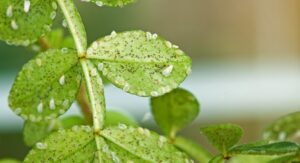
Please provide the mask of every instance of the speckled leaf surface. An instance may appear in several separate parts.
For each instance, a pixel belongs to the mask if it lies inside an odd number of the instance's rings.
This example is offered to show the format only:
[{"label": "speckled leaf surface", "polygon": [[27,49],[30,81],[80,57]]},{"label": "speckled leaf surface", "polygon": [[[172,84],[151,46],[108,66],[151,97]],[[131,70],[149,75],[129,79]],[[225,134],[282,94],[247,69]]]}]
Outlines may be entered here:
[{"label": "speckled leaf surface", "polygon": [[8,44],[21,45],[26,46],[34,42],[41,36],[46,33],[50,31],[53,19],[55,19],[57,6],[54,0],[30,0],[30,6],[23,4],[27,1],[13,0],[0,0],[0,40],[7,41]]},{"label": "speckled leaf surface", "polygon": [[[131,3],[133,3],[137,1],[138,0],[90,0],[93,2],[98,6],[100,7],[104,5],[106,6],[115,7],[122,7]],[[82,0],[85,1],[91,1],[89,0]]]},{"label": "speckled leaf surface", "polygon": [[141,96],[158,96],[171,91],[173,89],[177,88],[190,72],[191,68],[191,59],[187,56],[176,46],[156,35],[148,32],[138,31],[131,31],[127,32],[119,33],[112,32],[112,34],[96,41],[87,49],[87,58],[91,60],[108,80],[116,86],[130,93]]},{"label": "speckled leaf surface", "polygon": [[23,132],[23,138],[26,145],[31,146],[32,146],[39,141],[40,141],[50,134],[51,133],[58,130],[59,129],[68,129],[74,126],[75,125],[86,125],[86,123],[83,118],[82,118],[78,116],[70,116],[60,119],[54,119],[47,121],[43,121],[37,122],[27,121],[24,123]]},{"label": "speckled leaf surface", "polygon": [[38,142],[25,158],[24,162],[39,162],[47,160],[47,162],[80,162],[89,161],[91,162],[94,158],[94,153],[96,150],[96,145],[94,140],[94,136],[92,130],[89,126],[75,126],[69,130],[60,130],[50,135],[42,142]]},{"label": "speckled leaf surface", "polygon": [[151,107],[154,118],[156,122],[160,128],[164,133],[170,137],[174,138],[177,132],[193,121],[197,116],[199,112],[199,104],[197,100],[194,96],[194,95],[184,89],[178,88],[168,93],[158,97],[155,97],[151,98]]},{"label": "speckled leaf surface", "polygon": [[235,154],[254,155],[279,155],[286,154],[295,153],[298,151],[299,147],[297,144],[290,142],[277,142],[273,143],[255,146],[251,145],[250,146],[246,144],[244,145],[237,146],[233,148],[229,151],[229,154]]},{"label": "speckled leaf surface", "polygon": [[78,59],[75,51],[69,49],[68,51],[55,50],[51,50],[41,53],[24,65],[22,69],[19,73],[10,92],[9,99],[9,104],[12,110],[26,120],[36,121],[53,119],[67,111],[73,102],[77,95],[81,81],[81,68],[78,63]]},{"label": "speckled leaf surface", "polygon": [[215,125],[211,125],[207,127],[202,128],[201,130],[202,134],[204,134],[211,144],[215,147],[221,152],[226,153],[228,150],[230,148],[237,143],[240,139],[243,133],[243,131],[241,127],[237,125],[233,124],[219,124]]},{"label": "speckled leaf surface", "polygon": [[181,162],[190,161],[186,154],[183,153],[170,144],[166,138],[148,130],[143,128],[136,128],[122,125],[117,127],[111,127],[104,129],[101,133],[101,135],[110,141],[138,157],[144,160],[151,162],[159,162],[163,161],[172,162]]},{"label": "speckled leaf surface", "polygon": [[288,139],[289,140],[294,140],[298,142],[300,142],[299,138],[300,130],[300,112],[295,112],[282,117],[277,120],[270,125],[264,132],[264,139],[269,140],[280,140],[280,141]]}]

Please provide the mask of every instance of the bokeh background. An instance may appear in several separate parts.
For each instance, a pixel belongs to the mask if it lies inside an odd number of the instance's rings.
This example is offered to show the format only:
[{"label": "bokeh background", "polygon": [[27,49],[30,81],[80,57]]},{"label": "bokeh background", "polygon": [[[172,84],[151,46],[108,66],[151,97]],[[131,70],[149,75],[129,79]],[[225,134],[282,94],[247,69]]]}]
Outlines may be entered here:
[{"label": "bokeh background", "polygon": [[[87,30],[89,42],[108,34],[113,30],[120,31],[140,29],[157,33],[176,44],[193,58],[193,72],[182,85],[196,95],[201,104],[201,112],[196,121],[185,129],[181,134],[209,147],[199,132],[200,127],[212,123],[231,122],[239,124],[246,130],[242,141],[258,139],[261,135],[262,129],[271,121],[282,115],[299,110],[300,106],[300,100],[298,96],[300,89],[300,1],[296,0],[190,0],[141,0],[137,3],[120,9],[103,7],[98,7],[92,4],[76,1]],[[18,71],[34,55],[28,48],[9,46],[0,41],[0,157],[15,157],[22,159],[28,151],[22,141],[22,120],[18,117],[8,108],[7,99],[10,87]],[[108,107],[130,114],[144,126],[157,130],[154,122],[151,118],[143,121],[143,117],[149,110],[149,99],[138,97],[124,93],[113,86],[106,86],[106,97]],[[67,114],[75,114],[79,113],[76,103]],[[58,19],[56,27],[61,24],[61,20]]]}]

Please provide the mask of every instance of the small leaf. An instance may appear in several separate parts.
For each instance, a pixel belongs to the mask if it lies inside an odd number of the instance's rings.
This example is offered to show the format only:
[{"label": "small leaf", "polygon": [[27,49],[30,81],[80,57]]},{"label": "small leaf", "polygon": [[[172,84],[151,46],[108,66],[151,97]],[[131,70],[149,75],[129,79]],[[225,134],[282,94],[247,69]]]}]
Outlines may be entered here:
[{"label": "small leaf", "polygon": [[234,154],[253,155],[279,155],[293,153],[297,152],[299,148],[297,144],[290,142],[278,142],[269,144],[261,145],[256,145],[258,146],[253,145],[249,145],[247,144],[234,147],[229,151],[229,154],[233,155]]},{"label": "small leaf", "polygon": [[105,126],[107,127],[112,126],[116,126],[120,124],[121,123],[123,124],[132,126],[137,127],[138,125],[138,123],[132,118],[126,115],[119,112],[113,111],[107,111],[106,113]]},{"label": "small leaf", "polygon": [[81,69],[78,63],[78,59],[75,51],[69,49],[68,51],[62,52],[59,50],[50,50],[42,53],[24,65],[22,69],[19,73],[14,83],[9,96],[9,104],[13,111],[24,119],[36,122],[37,121],[53,119],[67,111],[75,99],[81,82]]},{"label": "small leaf", "polygon": [[212,125],[201,129],[202,133],[205,135],[212,145],[218,149],[218,150],[224,154],[226,154],[229,148],[230,148],[237,143],[240,139],[243,133],[243,131],[241,127],[237,125],[233,124],[220,124],[218,125]]},{"label": "small leaf", "polygon": [[94,140],[94,136],[92,130],[89,126],[75,126],[70,130],[60,130],[50,135],[42,142],[38,142],[25,158],[24,163],[29,162],[34,162],[38,161],[38,162],[47,160],[47,162],[62,162],[60,161],[69,162],[83,162],[87,161],[91,162],[94,158],[94,153],[97,149],[96,150],[96,145]]},{"label": "small leaf", "polygon": [[51,26],[54,19],[56,15],[57,4],[52,0],[30,0],[29,2],[17,0],[0,0],[0,40],[7,41],[8,44],[21,45],[27,46],[32,43],[36,41],[39,37],[51,30]]},{"label": "small leaf", "polygon": [[50,32],[45,36],[40,38],[37,43],[33,44],[31,47],[31,49],[37,52],[49,50],[47,49],[58,49],[65,48],[62,50],[69,50],[66,48],[70,48],[75,49],[75,44],[73,38],[69,36],[64,37],[64,30],[60,28],[53,30]]},{"label": "small leaf", "polygon": [[128,126],[121,126],[117,127],[113,127],[107,128],[101,131],[101,135],[110,141],[122,148],[128,151],[132,154],[146,161],[153,162],[169,161],[170,162],[182,162],[189,161],[188,157],[183,153],[178,150],[172,145],[168,141],[166,138],[148,130],[148,129],[139,128],[135,128]]},{"label": "small leaf", "polygon": [[156,97],[151,98],[151,106],[153,115],[155,120],[163,132],[167,135],[172,138],[175,138],[176,133],[194,120],[197,116],[199,112],[199,104],[197,100],[194,96],[194,95],[189,92],[185,90],[180,88],[181,89],[176,89],[171,92],[166,94],[162,96]]},{"label": "small leaf", "polygon": [[122,7],[131,3],[133,3],[137,0],[90,0],[93,2],[98,6],[101,7],[104,5],[106,6],[117,7]]},{"label": "small leaf", "polygon": [[202,147],[195,142],[194,142],[191,140],[187,139],[183,137],[177,137],[175,140],[174,144],[175,146],[183,151],[189,155],[194,158],[199,162],[207,163],[212,157],[212,155]]},{"label": "small leaf", "polygon": [[176,46],[154,34],[153,35],[148,32],[138,31],[130,31],[117,34],[114,32],[110,35],[96,41],[88,49],[87,54],[87,58],[91,60],[107,79],[116,86],[123,89],[124,91],[141,96],[158,96],[169,92],[173,89],[177,88],[180,83],[184,80],[191,70],[191,59],[187,56]]},{"label": "small leaf", "polygon": [[35,122],[27,121],[24,123],[23,134],[25,144],[29,146],[32,146],[39,141],[40,141],[50,134],[51,133],[58,130],[59,129],[68,129],[75,125],[82,125],[86,124],[86,123],[83,118],[82,118],[78,116],[69,116],[62,119],[53,119],[49,121],[45,121]]},{"label": "small leaf", "polygon": [[23,134],[25,144],[29,146],[33,146],[36,143],[44,138],[53,131],[58,129],[58,123],[56,119],[54,119],[50,121],[45,121],[35,122],[27,121],[24,123]]},{"label": "small leaf", "polygon": [[278,140],[282,141],[283,140],[295,140],[298,142],[300,142],[299,136],[300,134],[300,112],[296,112],[282,117],[277,120],[268,127],[264,132],[264,139],[269,140],[274,140],[272,141]]}]

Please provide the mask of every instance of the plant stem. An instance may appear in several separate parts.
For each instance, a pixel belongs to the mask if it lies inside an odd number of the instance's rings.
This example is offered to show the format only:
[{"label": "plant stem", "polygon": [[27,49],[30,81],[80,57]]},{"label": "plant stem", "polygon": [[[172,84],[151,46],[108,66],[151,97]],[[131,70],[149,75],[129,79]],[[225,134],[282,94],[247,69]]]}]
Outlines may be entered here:
[{"label": "plant stem", "polygon": [[79,96],[78,94],[77,101],[81,109],[81,111],[85,118],[88,123],[88,124],[92,124],[93,122],[92,113],[90,107],[91,107],[89,101],[85,85],[83,82],[80,87]]},{"label": "plant stem", "polygon": [[97,73],[95,77],[91,72],[93,67],[85,58],[87,46],[86,35],[85,29],[80,16],[74,4],[73,0],[57,0],[58,3],[67,21],[69,29],[74,39],[80,61],[83,71],[86,84],[93,115],[92,114],[93,120],[93,126],[95,135],[95,139],[98,153],[99,160],[101,160],[100,150],[101,148],[101,142],[100,131],[103,127],[104,123],[105,109],[105,102],[104,98],[103,85],[101,77]]},{"label": "plant stem", "polygon": [[80,16],[74,3],[73,0],[57,0],[58,3],[63,13],[68,25],[68,27],[74,39],[78,54],[80,58],[85,57],[86,54],[87,44],[86,34],[84,26]]}]

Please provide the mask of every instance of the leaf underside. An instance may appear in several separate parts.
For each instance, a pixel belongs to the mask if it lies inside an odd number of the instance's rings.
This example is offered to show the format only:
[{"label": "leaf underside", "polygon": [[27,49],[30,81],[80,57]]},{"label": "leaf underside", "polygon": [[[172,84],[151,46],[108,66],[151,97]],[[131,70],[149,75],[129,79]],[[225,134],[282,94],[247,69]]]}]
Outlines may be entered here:
[{"label": "leaf underside", "polygon": [[180,130],[193,121],[197,116],[199,112],[199,104],[196,98],[189,92],[183,89],[179,88],[178,88],[162,96],[156,97],[151,98],[151,107],[154,118],[156,122],[162,131],[167,135],[171,135],[175,136],[176,132]]},{"label": "leaf underside", "polygon": [[237,125],[233,124],[221,124],[217,125],[211,125],[207,127],[202,128],[201,131],[207,138],[213,146],[217,148],[220,152],[226,153],[227,150],[228,152],[228,149],[237,143],[240,139],[243,133],[243,132],[242,128]]},{"label": "leaf underside", "polygon": [[53,20],[55,18],[57,6],[54,0],[30,0],[30,6],[28,12],[25,12],[24,1],[16,0],[0,0],[0,40],[7,41],[8,44],[21,45],[27,46],[32,43],[36,41],[39,37],[50,31]]},{"label": "leaf underside", "polygon": [[70,49],[68,50],[49,50],[40,54],[23,66],[16,79],[10,92],[9,99],[9,104],[12,110],[26,120],[34,121],[49,120],[57,117],[67,111],[76,97],[81,81],[82,70],[78,63],[78,59],[75,51]]},{"label": "leaf underside", "polygon": [[[163,141],[159,135],[151,132],[141,132],[142,128],[138,128],[128,127],[124,128],[112,127],[102,130],[100,139],[101,147],[97,153],[97,148],[92,130],[87,126],[75,126],[77,127],[70,130],[61,130],[48,136],[44,141],[36,144],[36,145],[25,158],[24,162],[38,162],[41,160],[46,160],[50,162],[81,162],[85,161],[90,162],[139,162],[159,162],[163,161],[174,162],[179,162],[190,161],[185,154],[179,151],[173,146],[164,140]],[[101,157],[97,157],[100,153]],[[147,131],[144,128],[143,131]],[[103,160],[98,160],[99,158]]]},{"label": "leaf underside", "polygon": [[130,32],[117,33],[119,34],[113,32],[112,34],[96,41],[88,49],[87,54],[87,58],[93,62],[98,69],[111,83],[127,92],[140,96],[158,96],[166,93],[178,87],[180,83],[184,80],[191,70],[191,59],[175,46],[169,42],[154,34],[150,34],[149,32],[137,31],[128,31]]}]

